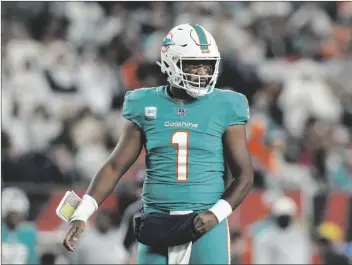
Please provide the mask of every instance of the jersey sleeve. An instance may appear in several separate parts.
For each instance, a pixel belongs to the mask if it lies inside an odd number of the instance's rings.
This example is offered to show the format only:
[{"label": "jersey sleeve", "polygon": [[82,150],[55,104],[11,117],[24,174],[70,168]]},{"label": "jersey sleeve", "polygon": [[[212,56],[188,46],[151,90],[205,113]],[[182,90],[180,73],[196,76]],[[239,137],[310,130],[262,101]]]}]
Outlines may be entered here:
[{"label": "jersey sleeve", "polygon": [[139,95],[138,95],[137,91],[128,91],[125,96],[124,102],[123,105],[123,117],[133,122],[140,128],[142,128],[142,121],[143,115],[142,110],[143,110]]},{"label": "jersey sleeve", "polygon": [[235,125],[242,125],[246,124],[250,117],[250,113],[249,106],[247,98],[243,94],[237,93],[231,93],[230,101],[231,108],[229,112],[228,122],[228,126]]}]

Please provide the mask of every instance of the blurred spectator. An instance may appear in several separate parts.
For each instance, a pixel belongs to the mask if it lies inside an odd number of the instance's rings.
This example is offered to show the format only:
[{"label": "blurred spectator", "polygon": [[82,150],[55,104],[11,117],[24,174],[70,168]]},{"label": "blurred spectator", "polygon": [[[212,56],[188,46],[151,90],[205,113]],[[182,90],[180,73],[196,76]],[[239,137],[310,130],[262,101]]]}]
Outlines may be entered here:
[{"label": "blurred spectator", "polygon": [[331,243],[328,239],[324,238],[319,238],[317,244],[319,253],[322,257],[322,264],[325,265],[330,265],[337,264],[346,265],[350,264],[347,257],[335,251]]},{"label": "blurred spectator", "polygon": [[242,259],[244,251],[245,245],[245,244],[241,231],[236,229],[236,230],[230,232],[231,248],[231,264],[239,265],[243,264]]},{"label": "blurred spectator", "polygon": [[82,179],[82,175],[77,170],[74,163],[73,156],[69,149],[63,144],[61,144],[57,143],[59,144],[55,144],[51,147],[50,154],[51,160],[56,162],[57,167],[57,171],[61,176],[62,182],[65,183],[71,183],[78,182]]},{"label": "blurred spectator", "polygon": [[351,193],[352,191],[352,140],[349,144],[348,148],[344,149],[342,158],[335,167],[331,173],[331,174],[330,178],[333,186],[338,189],[341,190]]},{"label": "blurred spectator", "polygon": [[301,137],[303,129],[302,127],[310,116],[319,119],[327,121],[335,121],[339,119],[341,115],[341,107],[337,97],[336,97],[331,89],[318,75],[320,73],[313,73],[319,70],[316,64],[310,61],[303,61],[297,65],[303,73],[287,79],[280,97],[280,105],[284,112],[285,127],[288,129],[289,133],[296,137]]},{"label": "blurred spectator", "polygon": [[18,168],[16,159],[14,157],[14,148],[11,140],[9,134],[5,131],[2,130],[1,133],[1,165],[2,181],[14,181],[19,180],[19,168]]},{"label": "blurred spectator", "polygon": [[36,151],[41,151],[46,150],[49,146],[51,140],[58,136],[62,126],[62,123],[50,114],[47,108],[43,105],[37,105],[33,111],[31,119],[31,123],[29,124],[28,133],[30,135],[26,136],[30,139],[31,146],[31,150]]},{"label": "blurred spectator", "polygon": [[102,123],[90,110],[91,109],[86,109],[80,118],[76,122],[73,128],[73,138],[77,151],[75,161],[76,159],[76,166],[86,180],[90,181],[91,179],[103,163],[105,162],[109,155],[109,153],[105,145],[104,136],[105,138],[105,129]]},{"label": "blurred spectator", "polygon": [[119,93],[119,81],[117,75],[113,70],[104,57],[104,51],[101,49],[84,49],[82,56],[83,57],[78,69],[77,78],[77,83],[80,94],[81,100],[91,108],[94,113],[101,115],[105,115],[109,112],[114,93]]},{"label": "blurred spectator", "polygon": [[254,264],[308,264],[311,262],[310,251],[310,240],[308,232],[299,224],[296,221],[297,207],[293,200],[288,197],[281,197],[274,202],[271,209],[271,215],[269,219],[259,223],[254,226],[253,242]]},{"label": "blurred spectator", "polygon": [[126,250],[123,245],[123,239],[120,228],[114,228],[113,226],[110,212],[105,211],[101,210],[97,214],[94,227],[88,228],[86,230],[82,235],[79,246],[75,254],[74,264],[124,264],[127,262],[128,254]]},{"label": "blurred spectator", "polygon": [[69,20],[68,39],[77,46],[81,46],[87,44],[95,44],[97,40],[95,33],[99,30],[99,25],[102,21],[104,17],[104,12],[101,6],[96,2],[67,2],[62,5],[63,7],[63,15]]},{"label": "blurred spectator", "polygon": [[12,187],[2,190],[2,215],[3,219],[2,228],[2,263],[7,264],[39,264],[39,257],[37,251],[37,229],[31,224],[25,222],[30,207],[30,203],[26,194],[18,188]]},{"label": "blurred spectator", "polygon": [[349,264],[348,258],[343,255],[342,251],[339,251],[339,245],[341,244],[342,236],[342,232],[340,227],[335,224],[331,223],[324,223],[319,227],[318,232],[317,244],[318,252],[322,260],[322,264],[326,265],[339,264],[344,265]]}]

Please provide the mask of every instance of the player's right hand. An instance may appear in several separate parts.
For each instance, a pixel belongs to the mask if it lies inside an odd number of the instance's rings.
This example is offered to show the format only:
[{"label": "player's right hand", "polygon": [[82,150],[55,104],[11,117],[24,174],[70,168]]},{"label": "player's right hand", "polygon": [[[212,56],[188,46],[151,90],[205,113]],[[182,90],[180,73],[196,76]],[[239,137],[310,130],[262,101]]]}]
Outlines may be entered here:
[{"label": "player's right hand", "polygon": [[85,230],[85,222],[80,220],[75,220],[70,223],[70,227],[67,233],[66,234],[63,244],[67,250],[71,251],[75,251],[76,249],[76,245],[81,233]]}]

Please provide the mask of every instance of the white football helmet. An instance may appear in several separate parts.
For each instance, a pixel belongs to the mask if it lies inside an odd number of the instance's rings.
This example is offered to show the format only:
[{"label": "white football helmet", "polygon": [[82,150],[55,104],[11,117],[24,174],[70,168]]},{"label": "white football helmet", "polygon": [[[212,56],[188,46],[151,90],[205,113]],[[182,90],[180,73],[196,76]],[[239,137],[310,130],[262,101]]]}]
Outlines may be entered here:
[{"label": "white football helmet", "polygon": [[5,188],[2,192],[2,214],[5,216],[9,214],[11,212],[15,212],[22,216],[24,218],[28,215],[30,204],[29,200],[25,192],[20,189],[16,187],[7,187],[9,188]]},{"label": "white football helmet", "polygon": [[[219,71],[220,55],[215,41],[212,35],[202,27],[196,24],[183,24],[173,28],[166,36],[163,41],[161,49],[161,62],[156,62],[161,68],[162,73],[166,73],[168,76],[168,81],[170,85],[178,88],[185,89],[189,95],[196,98],[211,93],[214,89],[218,76]],[[183,70],[183,61],[188,60],[208,60],[213,62],[212,71],[211,75],[200,75],[185,73]],[[200,78],[209,80],[208,81],[205,87]],[[190,77],[196,77],[191,82]]]}]

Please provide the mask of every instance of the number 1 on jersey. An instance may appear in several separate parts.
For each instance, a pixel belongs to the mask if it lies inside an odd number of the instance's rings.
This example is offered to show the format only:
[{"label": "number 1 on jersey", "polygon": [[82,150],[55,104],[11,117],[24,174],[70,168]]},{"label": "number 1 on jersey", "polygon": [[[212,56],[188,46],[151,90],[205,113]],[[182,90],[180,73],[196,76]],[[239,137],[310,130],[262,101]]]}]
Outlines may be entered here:
[{"label": "number 1 on jersey", "polygon": [[171,139],[171,143],[176,146],[176,177],[177,181],[183,181],[183,182],[188,180],[188,150],[189,132],[187,131],[176,131],[172,134]]}]

